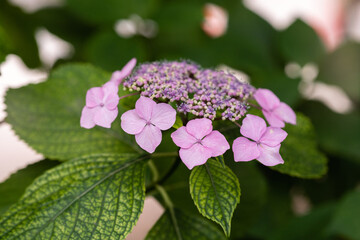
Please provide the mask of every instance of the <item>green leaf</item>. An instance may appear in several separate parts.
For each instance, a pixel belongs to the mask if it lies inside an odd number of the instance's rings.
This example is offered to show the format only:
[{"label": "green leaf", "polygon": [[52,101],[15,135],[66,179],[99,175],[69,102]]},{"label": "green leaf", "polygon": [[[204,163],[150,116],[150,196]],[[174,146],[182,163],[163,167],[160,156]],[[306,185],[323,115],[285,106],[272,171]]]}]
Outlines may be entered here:
[{"label": "green leaf", "polygon": [[360,239],[360,223],[359,219],[360,213],[360,190],[348,194],[340,201],[339,206],[335,213],[332,221],[328,229],[330,233],[337,234],[341,236],[345,236],[351,239]]},{"label": "green leaf", "polygon": [[[133,137],[123,132],[120,127],[120,121],[119,116],[110,129],[96,127],[92,129],[85,129],[80,127],[80,117],[82,109],[85,104],[86,91],[92,87],[100,86],[110,79],[110,74],[105,72],[90,65],[80,64],[68,65],[61,67],[54,71],[46,82],[35,85],[30,85],[17,89],[12,89],[7,92],[5,101],[8,115],[6,121],[11,124],[16,133],[22,139],[37,151],[52,159],[56,159],[65,160],[89,154],[106,152],[110,153],[129,152],[133,150],[138,145],[133,144]],[[119,114],[124,111],[120,107]]]},{"label": "green leaf", "polygon": [[193,169],[190,176],[190,192],[195,204],[202,215],[220,224],[224,231],[227,237],[230,235],[231,227],[231,219],[234,211],[237,205],[240,201],[240,185],[238,180],[234,173],[227,167],[223,168],[220,162],[210,158],[205,165],[198,166]]},{"label": "green leaf", "polygon": [[60,162],[46,159],[39,162],[29,165],[25,168],[18,171],[10,176],[7,180],[0,184],[0,196],[2,196],[0,199],[0,214],[10,207],[12,204],[16,203],[23,194],[26,188],[32,183],[35,178],[39,176],[45,171],[59,164]]},{"label": "green leaf", "polygon": [[9,44],[10,40],[9,41],[8,37],[5,32],[1,25],[0,26],[0,63],[4,61],[6,56],[9,52],[10,48]]},{"label": "green leaf", "polygon": [[326,55],[325,47],[318,35],[312,28],[301,20],[297,20],[283,32],[279,33],[278,42],[280,50],[284,57],[287,62],[296,62],[302,65],[311,62],[317,62]]},{"label": "green leaf", "polygon": [[[169,210],[165,211],[161,217],[153,227],[147,235],[146,240],[195,240],[214,240],[225,239],[224,235],[216,228],[210,223],[204,219],[200,217],[189,215],[179,210],[175,209],[176,223],[176,227],[172,220],[171,215]],[[179,238],[176,233],[176,228],[178,229],[181,236]]]},{"label": "green leaf", "polygon": [[48,171],[36,180],[26,191],[20,201],[6,212],[0,220],[0,239],[47,239],[54,238],[81,239],[124,239],[136,223],[142,210],[145,197],[145,159],[134,154],[99,154],[75,159],[64,163]]},{"label": "green leaf", "polygon": [[177,129],[183,126],[183,123],[181,117],[178,115],[176,115],[176,120],[173,126],[173,128]]},{"label": "green leaf", "polygon": [[301,178],[318,178],[324,175],[327,171],[327,157],[317,149],[313,126],[308,118],[301,114],[297,114],[297,125],[286,124],[285,131],[289,134],[282,144],[280,149],[280,153],[285,163],[281,165],[274,166],[272,168],[282,173]]}]

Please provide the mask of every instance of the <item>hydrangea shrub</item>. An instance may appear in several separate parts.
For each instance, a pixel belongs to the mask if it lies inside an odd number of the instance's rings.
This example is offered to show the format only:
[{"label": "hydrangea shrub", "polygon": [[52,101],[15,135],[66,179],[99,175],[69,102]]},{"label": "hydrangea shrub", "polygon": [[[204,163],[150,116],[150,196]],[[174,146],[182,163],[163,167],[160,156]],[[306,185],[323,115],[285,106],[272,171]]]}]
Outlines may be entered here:
[{"label": "hydrangea shrub", "polygon": [[[59,165],[46,171],[29,186],[22,197],[0,217],[0,239],[49,239],[53,237],[72,239],[125,239],[136,223],[143,208],[145,195],[156,194],[166,210],[162,216],[148,234],[147,239],[224,239],[230,237],[234,211],[240,202],[241,191],[238,176],[229,166],[234,163],[246,167],[249,161],[254,160],[264,166],[296,177],[317,178],[326,172],[326,159],[317,149],[314,143],[311,126],[303,115],[297,114],[268,89],[256,88],[229,73],[212,69],[205,69],[190,61],[167,61],[138,64],[133,58],[120,70],[110,75],[88,65],[68,65],[54,72],[46,82],[10,91],[7,95],[8,116],[7,121],[11,123],[16,133],[36,150],[49,158],[64,161]],[[195,206],[200,214],[188,212],[175,204],[164,183],[176,172],[182,161],[189,174],[189,193]],[[309,150],[299,159],[299,140]],[[167,169],[160,167],[161,159],[169,160],[171,166]],[[19,101],[29,100],[29,107],[24,107]],[[216,222],[223,230],[222,234],[211,221]],[[20,118],[28,122],[27,127],[21,124]]]}]

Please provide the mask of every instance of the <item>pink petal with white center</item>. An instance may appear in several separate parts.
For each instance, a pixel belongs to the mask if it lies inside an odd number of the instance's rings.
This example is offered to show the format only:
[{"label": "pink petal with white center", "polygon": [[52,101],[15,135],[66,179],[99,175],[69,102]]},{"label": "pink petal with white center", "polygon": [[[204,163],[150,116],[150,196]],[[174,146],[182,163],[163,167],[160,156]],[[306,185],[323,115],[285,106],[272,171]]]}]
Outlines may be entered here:
[{"label": "pink petal with white center", "polygon": [[284,121],[295,125],[296,123],[296,115],[292,108],[285,103],[281,102],[279,106],[273,110],[273,112],[276,116]]},{"label": "pink petal with white center", "polygon": [[138,115],[135,110],[130,110],[121,115],[121,127],[126,133],[135,135],[136,134],[140,133],[144,128],[146,124],[146,121],[138,116]]},{"label": "pink petal with white center", "polygon": [[198,143],[196,143],[191,147],[187,149],[181,148],[179,152],[179,155],[184,164],[191,170],[194,166],[205,164],[207,160],[211,157],[211,150],[205,147]]},{"label": "pink petal with white center", "polygon": [[141,96],[137,101],[135,105],[135,109],[137,113],[139,116],[147,121],[150,121],[154,107],[156,106],[156,102],[149,98]]},{"label": "pink petal with white center", "polygon": [[191,135],[186,131],[186,127],[182,126],[172,133],[171,136],[172,139],[177,146],[183,148],[189,148],[198,141],[197,140],[197,139]]},{"label": "pink petal with white center", "polygon": [[262,111],[262,112],[270,126],[275,127],[281,128],[285,127],[285,123],[272,112],[269,112],[265,110]]},{"label": "pink petal with white center", "polygon": [[86,106],[90,108],[92,108],[100,105],[103,101],[104,94],[102,88],[100,87],[93,87],[88,90],[86,96]]},{"label": "pink petal with white center", "polygon": [[89,108],[85,106],[82,110],[80,121],[80,125],[81,127],[89,129],[94,127],[96,125],[93,119],[95,114],[97,111],[99,107],[91,108]]},{"label": "pink petal with white center", "polygon": [[170,128],[174,125],[176,118],[176,113],[175,109],[168,104],[164,103],[159,103],[158,105],[157,103],[153,110],[151,119],[151,123],[158,127],[162,130],[166,130]]},{"label": "pink petal with white center", "polygon": [[94,121],[96,125],[106,128],[110,128],[111,127],[111,123],[115,120],[118,114],[118,109],[116,108],[113,110],[109,110],[105,107],[98,107],[98,109],[95,114],[94,117]]},{"label": "pink petal with white center", "polygon": [[286,138],[288,134],[283,130],[281,128],[269,127],[268,127],[263,135],[260,140],[260,143],[272,147],[274,147],[278,145]]},{"label": "pink petal with white center", "polygon": [[259,157],[260,155],[260,151],[259,151],[257,143],[251,141],[246,138],[242,137],[239,137],[234,140],[232,147],[234,154],[234,159],[236,162],[243,161],[245,162],[253,160]]},{"label": "pink petal with white center", "polygon": [[136,58],[132,58],[123,68],[121,71],[123,75],[122,76],[123,79],[129,76],[131,73],[136,64],[137,61]]},{"label": "pink petal with white center", "polygon": [[277,107],[280,103],[280,101],[278,97],[271,91],[267,89],[262,89],[260,88],[255,92],[254,97],[255,99],[262,108],[269,111]]},{"label": "pink petal with white center", "polygon": [[210,156],[215,157],[219,156],[223,154],[229,149],[230,149],[230,146],[225,137],[218,131],[213,131],[208,135],[201,141],[202,145],[206,147],[211,150],[212,154],[212,155]]},{"label": "pink petal with white center", "polygon": [[262,144],[260,144],[259,147],[260,152],[260,156],[257,159],[258,161],[264,165],[269,166],[274,166],[279,164],[283,164],[284,162],[280,154],[279,155],[280,143],[279,145],[274,147],[270,147],[266,145]]},{"label": "pink petal with white center", "polygon": [[262,118],[251,114],[247,114],[245,118],[242,122],[242,125],[240,129],[240,133],[244,136],[249,138],[255,141],[258,141],[264,133],[266,130],[266,122]]},{"label": "pink petal with white center", "polygon": [[113,109],[117,108],[119,101],[120,98],[119,97],[117,94],[118,93],[112,93],[114,94],[109,94],[104,100],[105,107],[109,110],[115,110]]},{"label": "pink petal with white center", "polygon": [[188,122],[186,126],[187,132],[193,136],[197,139],[200,140],[207,135],[210,134],[213,128],[212,125],[212,121],[206,118],[201,118],[203,119],[195,119]]},{"label": "pink petal with white center", "polygon": [[162,137],[161,130],[157,127],[150,124],[151,125],[146,125],[143,130],[139,133],[135,135],[136,142],[137,142],[140,147],[149,153],[153,153],[158,146],[161,142],[162,141]]}]

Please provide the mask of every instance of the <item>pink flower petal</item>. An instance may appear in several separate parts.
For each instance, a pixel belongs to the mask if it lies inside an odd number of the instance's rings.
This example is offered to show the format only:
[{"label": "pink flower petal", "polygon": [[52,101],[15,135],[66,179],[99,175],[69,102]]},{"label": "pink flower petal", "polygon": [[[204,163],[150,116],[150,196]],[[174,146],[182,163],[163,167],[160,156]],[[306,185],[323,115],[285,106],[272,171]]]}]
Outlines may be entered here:
[{"label": "pink flower petal", "polygon": [[273,112],[269,112],[265,110],[262,111],[262,112],[270,126],[274,127],[283,128],[285,125],[284,121],[283,121],[276,116]]},{"label": "pink flower petal", "polygon": [[178,147],[185,148],[189,148],[198,141],[197,140],[197,139],[191,135],[186,131],[186,127],[182,126],[171,134],[171,137],[174,142]]},{"label": "pink flower petal", "polygon": [[149,120],[151,119],[153,110],[156,105],[155,101],[149,98],[141,96],[137,101],[135,105],[135,109],[137,113],[139,116],[147,121],[151,121]]},{"label": "pink flower petal", "polygon": [[251,114],[247,114],[245,118],[242,123],[242,125],[240,131],[242,135],[251,139],[255,141],[258,141],[266,130],[266,122],[262,118]]},{"label": "pink flower petal", "polygon": [[218,131],[212,131],[211,133],[204,138],[201,142],[206,148],[210,149],[212,153],[211,157],[216,157],[221,155],[225,153],[229,148],[230,150],[230,146],[225,137]]},{"label": "pink flower petal", "polygon": [[138,116],[138,115],[135,110],[130,110],[121,115],[121,127],[126,133],[131,134],[135,134],[133,135],[140,133],[144,128],[146,124],[146,121]]},{"label": "pink flower petal", "polygon": [[277,107],[280,103],[280,101],[278,97],[271,91],[267,89],[262,89],[260,88],[255,92],[254,97],[255,99],[262,108],[269,111]]},{"label": "pink flower petal", "polygon": [[136,141],[141,148],[150,153],[153,153],[157,147],[161,142],[162,138],[161,130],[157,127],[150,124],[145,126],[143,130],[139,133],[135,135],[135,137]]},{"label": "pink flower petal", "polygon": [[262,144],[260,144],[259,147],[260,152],[260,156],[257,159],[258,161],[264,165],[269,166],[274,166],[279,164],[283,164],[284,162],[282,158],[279,153],[280,145],[274,147],[270,147],[266,145]]},{"label": "pink flower petal", "polygon": [[112,94],[108,95],[104,100],[105,107],[109,110],[115,110],[113,109],[117,108],[119,101],[120,98],[119,97],[116,92]]},{"label": "pink flower petal", "polygon": [[97,111],[99,107],[91,108],[89,108],[85,106],[82,110],[80,122],[80,125],[81,127],[89,129],[94,127],[96,125],[93,119],[95,114]]},{"label": "pink flower petal", "polygon": [[195,119],[188,122],[186,126],[187,132],[199,140],[211,133],[212,129],[212,121],[208,119],[204,118],[200,119]]},{"label": "pink flower petal", "polygon": [[158,103],[160,104],[156,104],[153,110],[151,119],[151,123],[158,127],[162,130],[166,130],[170,128],[174,125],[176,118],[176,113],[175,109],[168,104],[164,103]]},{"label": "pink flower petal", "polygon": [[260,156],[260,152],[258,148],[257,143],[251,141],[246,138],[242,137],[239,137],[234,140],[232,147],[234,154],[234,159],[236,162],[243,161],[250,161],[255,159],[259,157]]},{"label": "pink flower petal", "polygon": [[136,64],[137,61],[136,58],[132,58],[123,68],[121,71],[123,75],[122,77],[124,78],[128,77],[131,73]]},{"label": "pink flower petal", "polygon": [[104,93],[104,97],[105,97],[109,95],[117,94],[118,92],[118,86],[114,83],[110,81],[109,81],[105,83],[102,87]]},{"label": "pink flower petal", "polygon": [[111,123],[115,120],[118,114],[118,109],[116,108],[113,110],[109,110],[105,107],[98,107],[98,109],[95,114],[94,117],[94,121],[96,125],[106,128],[110,128],[111,127]]},{"label": "pink flower petal", "polygon": [[274,147],[278,145],[287,137],[287,133],[283,130],[280,128],[268,127],[263,135],[260,140],[261,144],[264,144],[271,147]]},{"label": "pink flower petal", "polygon": [[296,122],[296,115],[294,111],[292,110],[290,106],[289,106],[285,103],[281,102],[279,106],[273,110],[273,113],[279,118],[288,123],[294,124],[295,126]]},{"label": "pink flower petal", "polygon": [[110,82],[112,82],[116,84],[116,85],[120,85],[120,84],[123,79],[123,75],[122,71],[118,70],[118,71],[113,72],[111,78],[110,77]]},{"label": "pink flower petal", "polygon": [[196,143],[191,147],[187,149],[181,148],[179,152],[179,155],[184,164],[191,170],[194,166],[205,164],[207,160],[211,157],[211,150],[205,147],[198,143]]},{"label": "pink flower petal", "polygon": [[100,87],[93,87],[88,90],[86,96],[86,106],[90,108],[92,108],[100,105],[103,101],[104,94],[102,88]]}]

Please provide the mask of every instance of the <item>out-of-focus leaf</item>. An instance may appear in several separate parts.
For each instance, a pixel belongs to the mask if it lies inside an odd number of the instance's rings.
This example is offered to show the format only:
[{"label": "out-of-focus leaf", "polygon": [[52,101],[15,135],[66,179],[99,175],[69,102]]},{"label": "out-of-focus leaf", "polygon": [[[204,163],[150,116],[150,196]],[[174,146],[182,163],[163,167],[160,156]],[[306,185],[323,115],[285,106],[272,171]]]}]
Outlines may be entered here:
[{"label": "out-of-focus leaf", "polygon": [[35,33],[36,25],[31,19],[30,15],[26,14],[20,9],[10,4],[9,1],[0,1],[0,21],[2,28],[11,44],[10,52],[20,56],[27,66],[31,68],[38,67],[40,63],[37,44],[35,40]]},{"label": "out-of-focus leaf", "polygon": [[7,180],[0,184],[0,196],[2,196],[0,199],[0,213],[4,212],[11,205],[17,202],[17,201],[21,196],[24,192],[27,186],[31,184],[35,178],[36,178],[40,175],[45,171],[53,167],[57,166],[60,162],[53,160],[46,160],[48,159],[29,165],[25,168],[18,171],[10,176]]},{"label": "out-of-focus leaf", "polygon": [[[93,87],[97,87],[102,85],[109,80],[110,74],[94,67],[90,65],[78,64],[62,66],[52,73],[46,82],[35,85],[30,85],[17,89],[12,89],[7,92],[5,101],[8,115],[6,121],[11,124],[16,133],[32,147],[37,151],[48,157],[55,159],[66,160],[76,157],[89,154],[106,152],[113,153],[134,151],[137,146],[134,142],[133,137],[126,134],[121,130],[119,116],[110,129],[98,127],[90,129],[85,129],[80,127],[80,117],[83,106],[85,106],[85,98],[87,90]],[[119,108],[119,113],[123,112],[123,108]],[[118,94],[122,94],[121,88]]]},{"label": "out-of-focus leaf", "polygon": [[7,36],[4,30],[0,24],[0,63],[4,61],[7,54],[9,53],[10,49],[10,41]]},{"label": "out-of-focus leaf", "polygon": [[317,145],[315,140],[314,129],[309,119],[301,114],[297,114],[297,121],[296,125],[287,124],[284,130],[289,134],[282,144],[280,149],[280,153],[285,163],[273,167],[271,168],[282,173],[301,178],[318,178],[324,175],[327,171],[327,157],[317,149]]},{"label": "out-of-focus leaf", "polygon": [[137,14],[143,17],[147,17],[154,9],[158,5],[158,0],[134,0],[130,1],[114,0],[105,0],[101,1],[93,0],[67,0],[66,5],[72,12],[86,21],[97,24],[113,24],[117,20],[123,18],[128,18],[132,14]]},{"label": "out-of-focus leaf", "polygon": [[303,105],[301,110],[308,116],[310,117],[314,125],[316,131],[320,146],[329,152],[338,156],[345,157],[350,160],[355,162],[360,163],[360,115],[360,111],[355,111],[348,114],[338,114],[333,112],[319,102],[308,102]]},{"label": "out-of-focus leaf", "polygon": [[360,102],[360,61],[360,44],[353,42],[348,42],[337,49],[326,57],[322,62],[319,67],[319,75],[317,79],[326,83],[333,84],[339,86],[344,89],[347,94],[352,98],[359,102]]},{"label": "out-of-focus leaf", "polygon": [[[215,240],[226,239],[224,235],[215,227],[211,223],[205,219],[200,217],[187,214],[185,212],[175,209],[175,219],[176,223],[174,223],[169,210],[165,211],[161,217],[153,227],[147,235],[146,240],[198,240]],[[178,237],[176,232],[177,227],[180,237]]]},{"label": "out-of-focus leaf", "polygon": [[132,58],[137,58],[138,62],[142,62],[147,60],[145,48],[143,43],[141,39],[135,38],[125,39],[120,37],[113,32],[104,32],[96,35],[91,39],[89,40],[88,44],[85,49],[87,58],[87,60],[98,66],[110,71],[119,70]]},{"label": "out-of-focus leaf", "polygon": [[235,209],[240,200],[240,187],[239,182],[235,174],[227,167],[224,168],[220,162],[214,159],[209,159],[206,164],[194,168],[191,173],[190,178],[190,192],[195,204],[202,215],[218,223],[224,230],[226,236],[229,237],[231,229],[231,220]]},{"label": "out-of-focus leaf", "polygon": [[66,162],[48,171],[32,183],[18,203],[12,206],[0,219],[0,239],[48,239],[52,238],[99,239],[124,239],[136,223],[142,211],[145,198],[145,159],[134,154],[99,154],[75,159]]},{"label": "out-of-focus leaf", "polygon": [[286,62],[295,62],[304,65],[310,62],[319,62],[326,54],[324,45],[319,37],[315,31],[308,25],[301,20],[297,20],[290,26],[285,30],[278,35],[278,45],[280,52],[283,56]]},{"label": "out-of-focus leaf", "polygon": [[332,218],[337,205],[332,203],[317,207],[311,211],[308,215],[300,217],[295,217],[289,221],[286,225],[280,227],[267,239],[274,240],[301,240],[305,239],[320,240],[325,240],[330,239],[325,231],[325,230]]},{"label": "out-of-focus leaf", "polygon": [[345,236],[350,239],[360,239],[360,223],[359,219],[360,213],[360,190],[349,193],[340,201],[338,208],[335,213],[332,221],[327,232],[341,236]]}]

